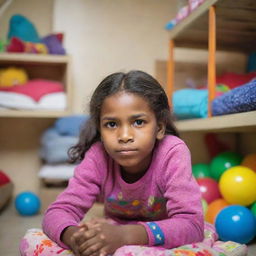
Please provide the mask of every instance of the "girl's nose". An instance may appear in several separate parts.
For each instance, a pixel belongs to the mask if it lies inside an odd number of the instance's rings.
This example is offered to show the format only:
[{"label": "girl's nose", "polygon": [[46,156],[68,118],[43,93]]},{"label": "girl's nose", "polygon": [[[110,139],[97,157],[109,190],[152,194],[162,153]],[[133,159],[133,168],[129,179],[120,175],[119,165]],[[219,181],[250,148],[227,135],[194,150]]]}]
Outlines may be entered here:
[{"label": "girl's nose", "polygon": [[124,126],[125,127],[121,127],[120,130],[119,137],[118,139],[120,143],[122,143],[133,142],[134,140],[132,129],[130,127]]}]

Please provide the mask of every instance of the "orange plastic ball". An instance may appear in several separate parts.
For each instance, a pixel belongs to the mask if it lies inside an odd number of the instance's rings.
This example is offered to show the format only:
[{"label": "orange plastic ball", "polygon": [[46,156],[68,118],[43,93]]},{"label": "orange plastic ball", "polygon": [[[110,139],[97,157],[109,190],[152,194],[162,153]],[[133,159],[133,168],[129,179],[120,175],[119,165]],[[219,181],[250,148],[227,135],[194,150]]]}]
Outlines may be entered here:
[{"label": "orange plastic ball", "polygon": [[214,224],[216,218],[218,214],[222,209],[230,204],[222,198],[220,198],[215,200],[209,204],[206,212],[205,219],[208,222],[212,224]]},{"label": "orange plastic ball", "polygon": [[252,153],[254,154],[250,154],[246,156],[243,160],[241,164],[243,166],[245,166],[251,169],[256,172],[256,153]]}]

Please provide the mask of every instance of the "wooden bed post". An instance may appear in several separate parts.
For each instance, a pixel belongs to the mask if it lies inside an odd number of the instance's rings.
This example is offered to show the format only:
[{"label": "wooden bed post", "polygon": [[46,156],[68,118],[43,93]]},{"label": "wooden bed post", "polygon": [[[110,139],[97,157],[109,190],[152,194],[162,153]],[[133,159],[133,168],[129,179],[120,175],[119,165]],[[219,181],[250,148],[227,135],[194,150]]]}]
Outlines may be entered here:
[{"label": "wooden bed post", "polygon": [[172,107],[172,97],[174,86],[174,40],[170,40],[169,45],[169,58],[167,64],[167,79],[166,94],[167,94],[170,107]]},{"label": "wooden bed post", "polygon": [[216,50],[216,16],[215,7],[211,6],[209,10],[209,29],[208,27],[209,34],[208,43],[209,41],[208,50],[208,55],[209,53],[208,60],[208,116],[211,117],[212,115],[212,111],[211,104],[213,100],[215,97],[216,75],[216,62],[215,58]]}]

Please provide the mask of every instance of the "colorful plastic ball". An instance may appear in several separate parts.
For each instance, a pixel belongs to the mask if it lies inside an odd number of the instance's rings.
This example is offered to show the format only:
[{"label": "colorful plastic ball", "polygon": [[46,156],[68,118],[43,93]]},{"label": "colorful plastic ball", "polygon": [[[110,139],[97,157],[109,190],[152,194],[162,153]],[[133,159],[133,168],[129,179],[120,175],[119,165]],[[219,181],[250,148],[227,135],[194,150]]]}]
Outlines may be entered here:
[{"label": "colorful plastic ball", "polygon": [[36,214],[39,212],[41,205],[41,204],[40,200],[38,196],[32,192],[26,191],[27,192],[23,192],[17,195],[15,199],[15,207],[19,214],[26,216],[31,216]]},{"label": "colorful plastic ball", "polygon": [[224,207],[229,206],[229,202],[228,204],[222,197],[211,202],[208,206],[207,211],[205,216],[205,220],[210,223],[214,225],[216,217],[218,214]]},{"label": "colorful plastic ball", "polygon": [[251,169],[256,172],[256,153],[252,153],[254,154],[250,154],[246,156],[243,160],[241,164],[243,166],[245,166]]},{"label": "colorful plastic ball", "polygon": [[11,182],[11,181],[8,175],[4,173],[4,172],[0,170],[0,186],[2,186],[7,184]]},{"label": "colorful plastic ball", "polygon": [[254,202],[250,208],[251,211],[254,216],[256,217],[256,201],[255,204]]},{"label": "colorful plastic ball", "polygon": [[196,179],[199,185],[202,196],[202,198],[206,200],[208,204],[215,200],[215,199],[220,198],[221,198],[217,181],[214,180],[214,179],[206,177],[207,178],[200,178]]},{"label": "colorful plastic ball", "polygon": [[236,153],[232,152],[224,152],[220,154],[219,154],[213,158],[210,164],[210,171],[211,177],[217,180],[218,181],[223,173],[228,169],[232,167],[236,166],[240,164],[242,160],[242,156]]},{"label": "colorful plastic ball", "polygon": [[192,167],[192,172],[195,178],[199,178],[210,177],[210,168],[208,164],[198,163],[200,164],[193,164]]},{"label": "colorful plastic ball", "polygon": [[205,199],[202,198],[201,201],[204,215],[205,217],[208,208],[208,204]]},{"label": "colorful plastic ball", "polygon": [[216,230],[221,240],[226,241],[230,240],[236,242],[244,244],[248,243],[255,237],[256,233],[256,220],[255,218],[249,209],[243,206],[237,205],[232,205],[226,207],[220,211],[216,218],[215,224]]},{"label": "colorful plastic ball", "polygon": [[256,199],[256,173],[250,169],[246,167],[242,166],[237,166],[231,168],[224,173],[221,177],[219,184],[220,191],[223,197],[228,203],[233,204],[237,204],[247,206],[253,203]]}]

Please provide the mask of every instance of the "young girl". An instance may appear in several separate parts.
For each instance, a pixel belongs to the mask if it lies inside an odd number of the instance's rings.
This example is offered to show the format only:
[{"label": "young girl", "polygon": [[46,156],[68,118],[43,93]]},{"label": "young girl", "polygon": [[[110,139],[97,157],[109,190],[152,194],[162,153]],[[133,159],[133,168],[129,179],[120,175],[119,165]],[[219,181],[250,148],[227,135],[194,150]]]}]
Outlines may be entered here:
[{"label": "young girl", "polygon": [[[47,238],[42,232],[32,231],[35,240],[35,236],[41,236],[41,244],[37,244],[35,249],[38,254],[28,254],[24,243],[28,241],[28,234],[21,247],[22,255],[66,255],[71,254],[70,249],[74,255],[83,256],[88,255],[92,256],[113,254],[118,255],[174,255],[172,250],[165,250],[188,244],[193,244],[188,249],[192,251],[207,251],[205,246],[197,246],[193,243],[201,242],[204,237],[204,224],[199,187],[192,175],[190,153],[184,142],[180,139],[171,119],[171,114],[166,94],[157,81],[149,75],[141,71],[132,71],[128,73],[114,73],[105,78],[96,89],[92,96],[90,104],[90,118],[85,127],[81,132],[79,142],[69,152],[73,162],[80,162],[75,171],[74,177],[70,180],[68,186],[49,207],[44,216],[43,223],[43,231],[51,240]],[[82,224],[81,220],[96,200],[103,201],[106,219],[98,219]],[[214,231],[209,230],[207,239],[216,239]],[[209,249],[207,254],[201,255],[220,255]],[[42,244],[42,236],[45,242]],[[47,254],[45,248],[49,249]]]}]

